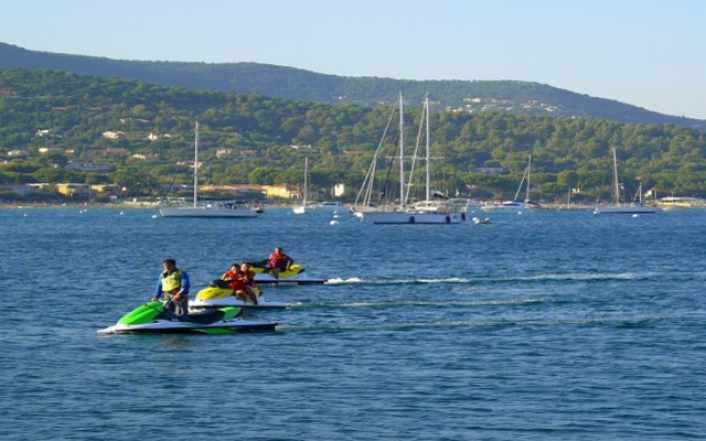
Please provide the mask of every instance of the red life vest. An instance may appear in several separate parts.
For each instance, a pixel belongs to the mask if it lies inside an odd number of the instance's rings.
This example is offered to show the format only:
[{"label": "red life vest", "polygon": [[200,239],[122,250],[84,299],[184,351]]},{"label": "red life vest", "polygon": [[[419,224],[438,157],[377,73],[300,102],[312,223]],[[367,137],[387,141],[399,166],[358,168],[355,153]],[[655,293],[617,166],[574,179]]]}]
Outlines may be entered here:
[{"label": "red life vest", "polygon": [[275,253],[273,253],[270,257],[270,267],[273,268],[278,268],[281,270],[286,270],[287,268],[288,259],[286,255],[282,255]]},{"label": "red life vest", "polygon": [[241,291],[245,289],[245,284],[240,275],[236,275],[236,274],[229,270],[226,274],[226,279],[230,279],[229,286],[232,290],[237,291]]}]

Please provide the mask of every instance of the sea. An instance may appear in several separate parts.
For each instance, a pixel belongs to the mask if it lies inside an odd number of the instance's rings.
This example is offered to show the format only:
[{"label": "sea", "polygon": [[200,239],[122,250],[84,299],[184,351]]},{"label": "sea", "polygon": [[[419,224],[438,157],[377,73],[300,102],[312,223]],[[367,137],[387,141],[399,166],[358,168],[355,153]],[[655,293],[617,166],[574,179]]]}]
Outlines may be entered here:
[{"label": "sea", "polygon": [[[0,313],[0,440],[326,440],[706,440],[706,210],[696,209],[645,215],[594,215],[588,208],[487,214],[471,211],[468,216],[491,217],[490,224],[432,225],[374,225],[345,213],[319,212],[298,216],[283,208],[270,208],[258,219],[164,219],[153,209],[78,207],[0,209],[0,283],[4,303]],[[98,332],[152,297],[163,258],[174,258],[191,277],[192,295],[238,261],[265,259],[279,245],[312,276],[328,279],[324,285],[264,286],[266,299],[291,303],[287,310],[247,312],[249,319],[279,323],[275,332],[222,335],[105,335]]]}]

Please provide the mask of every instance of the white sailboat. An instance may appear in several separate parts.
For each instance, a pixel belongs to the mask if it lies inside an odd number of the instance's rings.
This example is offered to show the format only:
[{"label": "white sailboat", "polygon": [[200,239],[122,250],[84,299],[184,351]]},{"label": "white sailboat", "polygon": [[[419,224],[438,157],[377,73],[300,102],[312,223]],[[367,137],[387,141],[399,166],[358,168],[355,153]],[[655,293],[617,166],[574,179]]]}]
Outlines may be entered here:
[{"label": "white sailboat", "polygon": [[305,163],[304,180],[302,200],[302,206],[294,207],[292,211],[295,214],[305,214],[307,211],[307,205],[308,183],[308,157],[305,157]]},{"label": "white sailboat", "polygon": [[[513,199],[509,201],[504,201],[498,204],[487,204],[480,207],[482,211],[501,211],[503,210],[514,211],[526,209],[531,209],[542,208],[539,204],[530,200],[531,172],[532,158],[530,154],[528,162],[528,165],[524,172],[523,176]],[[525,186],[526,193],[524,201],[519,200],[519,196],[526,180],[526,188]]]},{"label": "white sailboat", "polygon": [[[412,181],[411,174],[409,183],[405,183],[405,161],[403,129],[404,125],[403,98],[401,93],[399,99],[400,121],[399,152],[400,204],[392,207],[380,207],[377,211],[364,212],[364,218],[368,218],[375,224],[458,224],[466,221],[465,211],[467,207],[447,200],[432,200],[430,169],[430,161],[429,97],[426,96],[423,116],[422,120],[426,130],[426,165],[425,200],[409,205],[409,190]],[[418,159],[415,153],[414,160]]]},{"label": "white sailboat", "polygon": [[627,204],[621,203],[620,192],[620,185],[617,166],[617,156],[616,149],[612,147],[613,157],[613,205],[595,207],[594,214],[654,214],[659,210],[654,207],[644,206],[642,203],[642,183],[640,183],[638,194],[639,195],[637,203],[631,203]]},{"label": "white sailboat", "polygon": [[214,205],[210,204],[198,205],[198,174],[199,166],[198,157],[199,135],[198,131],[199,127],[199,123],[195,122],[195,133],[194,174],[194,183],[193,206],[189,207],[164,207],[159,209],[160,215],[166,218],[255,218],[259,216],[259,213],[248,207],[235,204],[222,204]]},{"label": "white sailboat", "polygon": [[379,155],[383,147],[385,139],[392,123],[397,106],[391,110],[386,126],[376,149],[360,190],[350,210],[356,217],[363,218],[365,213],[373,212],[378,210],[377,204],[373,201],[373,197],[375,190],[375,177],[377,169],[377,164]]}]

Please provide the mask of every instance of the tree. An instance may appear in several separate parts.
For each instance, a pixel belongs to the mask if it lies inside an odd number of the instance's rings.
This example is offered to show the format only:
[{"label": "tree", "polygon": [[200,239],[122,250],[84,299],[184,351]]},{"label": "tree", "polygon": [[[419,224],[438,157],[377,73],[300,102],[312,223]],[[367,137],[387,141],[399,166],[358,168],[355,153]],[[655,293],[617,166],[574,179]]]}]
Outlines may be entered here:
[{"label": "tree", "polygon": [[275,182],[278,172],[279,171],[272,167],[256,167],[248,176],[248,183],[253,184],[266,185]]},{"label": "tree", "polygon": [[109,175],[112,181],[122,189],[127,195],[153,195],[157,193],[159,188],[159,181],[157,177],[142,171],[134,171],[125,169],[121,169]]},{"label": "tree", "polygon": [[36,163],[43,167],[58,167],[63,168],[67,165],[69,161],[65,154],[59,153],[47,153],[39,156]]}]

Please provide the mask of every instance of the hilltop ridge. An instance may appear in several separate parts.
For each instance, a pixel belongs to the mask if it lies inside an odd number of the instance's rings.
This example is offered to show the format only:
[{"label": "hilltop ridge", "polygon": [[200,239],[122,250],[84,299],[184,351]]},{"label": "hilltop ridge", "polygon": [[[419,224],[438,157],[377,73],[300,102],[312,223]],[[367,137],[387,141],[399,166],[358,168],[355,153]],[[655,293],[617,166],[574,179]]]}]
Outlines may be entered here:
[{"label": "hilltop ridge", "polygon": [[118,60],[108,58],[34,51],[0,42],[0,68],[34,70],[42,69],[73,72],[78,74],[135,79],[157,85],[182,87],[193,90],[208,90],[255,94],[298,101],[320,102],[337,105],[344,104],[356,104],[366,106],[387,105],[401,90],[411,103],[420,103],[427,92],[432,95],[438,108],[459,112],[474,113],[488,111],[499,111],[522,115],[547,115],[561,117],[580,117],[592,119],[607,119],[623,123],[644,124],[669,124],[706,131],[706,121],[696,119],[666,115],[610,99],[597,98],[538,83],[517,81],[407,80],[372,77],[344,77],[317,73],[297,68],[248,62],[230,63],[212,63]]}]

